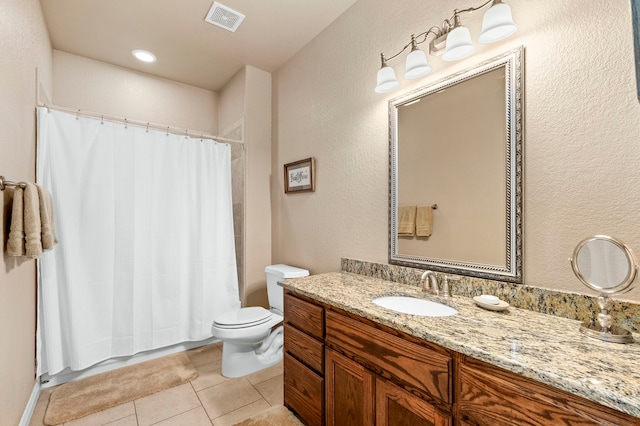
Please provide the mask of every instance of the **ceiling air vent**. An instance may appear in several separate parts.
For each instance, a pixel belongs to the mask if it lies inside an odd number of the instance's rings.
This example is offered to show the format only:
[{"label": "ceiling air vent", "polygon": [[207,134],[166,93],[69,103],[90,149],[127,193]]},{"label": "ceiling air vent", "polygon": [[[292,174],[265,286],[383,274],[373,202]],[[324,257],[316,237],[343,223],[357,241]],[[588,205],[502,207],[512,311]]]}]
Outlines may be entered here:
[{"label": "ceiling air vent", "polygon": [[235,32],[246,16],[217,2],[214,2],[206,16],[205,21],[222,28],[232,32]]}]

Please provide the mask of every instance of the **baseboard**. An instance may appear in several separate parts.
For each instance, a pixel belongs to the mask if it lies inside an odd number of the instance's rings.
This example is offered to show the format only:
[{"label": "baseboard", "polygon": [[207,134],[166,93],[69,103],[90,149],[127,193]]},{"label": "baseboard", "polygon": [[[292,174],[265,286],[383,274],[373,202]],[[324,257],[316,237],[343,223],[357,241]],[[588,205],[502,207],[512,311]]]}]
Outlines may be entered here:
[{"label": "baseboard", "polygon": [[31,420],[33,414],[40,395],[42,387],[40,383],[36,380],[35,384],[29,399],[25,408],[21,419],[18,426],[28,426]]},{"label": "baseboard", "polygon": [[88,377],[105,372],[146,361],[207,345],[220,341],[213,337],[202,341],[185,342],[167,347],[149,351],[130,356],[107,360],[80,371],[73,371],[66,369],[59,373],[54,375],[43,374],[40,379],[42,387],[46,388],[59,385],[68,382]]}]

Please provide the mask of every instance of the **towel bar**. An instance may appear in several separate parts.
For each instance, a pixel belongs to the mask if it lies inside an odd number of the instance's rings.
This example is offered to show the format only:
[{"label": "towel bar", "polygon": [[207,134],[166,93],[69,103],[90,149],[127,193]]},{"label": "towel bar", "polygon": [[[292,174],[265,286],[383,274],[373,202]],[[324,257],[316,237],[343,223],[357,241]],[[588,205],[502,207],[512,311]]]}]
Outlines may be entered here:
[{"label": "towel bar", "polygon": [[27,185],[23,182],[16,183],[11,181],[6,180],[3,178],[5,177],[0,175],[0,190],[4,191],[5,187],[13,187],[17,186],[24,189]]}]

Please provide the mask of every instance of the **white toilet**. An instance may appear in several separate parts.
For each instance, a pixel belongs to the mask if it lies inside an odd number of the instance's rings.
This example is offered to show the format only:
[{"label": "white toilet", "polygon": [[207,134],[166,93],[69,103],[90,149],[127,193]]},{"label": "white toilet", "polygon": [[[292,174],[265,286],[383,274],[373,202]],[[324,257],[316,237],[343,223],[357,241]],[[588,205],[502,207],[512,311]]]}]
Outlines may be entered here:
[{"label": "white toilet", "polygon": [[308,270],[281,264],[266,266],[268,296],[270,308],[269,310],[259,307],[249,307],[227,312],[215,318],[212,327],[212,335],[223,341],[222,376],[233,378],[244,376],[276,364],[283,359],[283,326],[279,325],[283,320],[283,288],[277,283],[285,279],[304,277],[310,275]]}]

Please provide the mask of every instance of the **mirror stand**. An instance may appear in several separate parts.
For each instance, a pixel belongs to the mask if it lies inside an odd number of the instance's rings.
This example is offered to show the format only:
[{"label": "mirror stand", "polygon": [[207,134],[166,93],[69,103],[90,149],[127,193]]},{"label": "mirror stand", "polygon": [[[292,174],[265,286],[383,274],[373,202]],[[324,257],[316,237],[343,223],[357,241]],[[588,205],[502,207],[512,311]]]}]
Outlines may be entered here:
[{"label": "mirror stand", "polygon": [[625,292],[630,290],[637,275],[638,263],[631,249],[618,239],[603,235],[595,235],[580,242],[576,247],[570,261],[576,277],[586,286],[599,292],[598,301],[600,312],[590,321],[583,323],[580,328],[581,332],[590,337],[613,343],[630,343],[634,341],[632,334],[627,330],[613,326],[613,319],[609,312],[609,303],[611,295]]},{"label": "mirror stand", "polygon": [[601,312],[591,321],[584,322],[580,327],[581,332],[590,337],[599,339],[604,341],[616,343],[631,343],[634,341],[632,335],[629,331],[613,326],[613,320],[611,316],[608,312],[608,303],[610,299],[605,293],[598,297],[598,304]]}]

